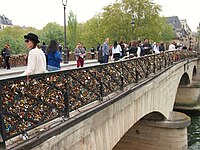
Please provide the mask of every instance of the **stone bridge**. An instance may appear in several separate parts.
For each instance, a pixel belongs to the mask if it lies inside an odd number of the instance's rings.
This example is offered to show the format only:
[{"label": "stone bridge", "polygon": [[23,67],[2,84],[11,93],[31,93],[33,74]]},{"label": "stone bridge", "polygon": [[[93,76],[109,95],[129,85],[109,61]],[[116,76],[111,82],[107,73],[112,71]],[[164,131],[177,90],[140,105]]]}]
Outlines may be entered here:
[{"label": "stone bridge", "polygon": [[[62,122],[54,127],[12,148],[15,149],[52,150],[113,150],[127,150],[131,149],[152,150],[180,150],[187,149],[187,127],[190,123],[190,118],[184,114],[173,111],[177,93],[179,86],[192,83],[194,76],[198,76],[198,71],[199,63],[198,58],[193,57],[191,58],[181,59],[181,61],[176,61],[177,57],[173,56],[173,62],[165,68],[148,75],[145,79],[137,80],[137,82],[126,85],[112,93],[106,95],[99,101],[95,101],[69,113],[68,118],[63,118]],[[124,81],[125,77],[121,75],[122,81]],[[136,74],[136,79],[139,78]]]}]

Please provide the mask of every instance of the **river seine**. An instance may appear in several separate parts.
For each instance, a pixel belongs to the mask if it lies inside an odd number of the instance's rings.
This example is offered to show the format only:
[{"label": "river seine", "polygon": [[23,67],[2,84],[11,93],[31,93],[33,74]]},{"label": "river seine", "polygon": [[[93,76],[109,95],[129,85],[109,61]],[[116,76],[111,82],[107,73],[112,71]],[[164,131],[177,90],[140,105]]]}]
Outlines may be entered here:
[{"label": "river seine", "polygon": [[188,150],[200,150],[200,113],[195,113],[197,114],[186,114],[191,117],[191,124],[188,128]]}]

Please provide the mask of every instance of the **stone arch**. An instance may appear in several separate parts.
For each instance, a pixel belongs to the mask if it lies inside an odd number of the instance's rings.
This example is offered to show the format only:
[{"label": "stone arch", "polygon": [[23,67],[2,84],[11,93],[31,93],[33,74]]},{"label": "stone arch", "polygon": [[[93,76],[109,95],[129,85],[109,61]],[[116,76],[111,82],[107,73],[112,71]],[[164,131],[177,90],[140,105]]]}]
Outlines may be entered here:
[{"label": "stone arch", "polygon": [[194,66],[193,71],[193,77],[197,75],[197,70],[196,66]]},{"label": "stone arch", "polygon": [[145,116],[140,119],[141,121],[143,119],[148,120],[161,121],[165,120],[166,118],[163,114],[157,111],[154,111],[150,113],[145,115]]},{"label": "stone arch", "polygon": [[190,84],[190,82],[189,75],[186,73],[184,73],[181,78],[179,85],[185,85]]},{"label": "stone arch", "polygon": [[[160,150],[163,149],[163,146],[167,148],[170,147],[170,149],[177,149],[178,146],[180,150],[181,149],[187,149],[187,137],[186,139],[187,134],[187,127],[189,126],[190,122],[190,118],[184,114],[177,112],[172,112],[170,113],[170,117],[171,118],[167,119],[160,113],[155,111],[146,115],[146,116],[142,118],[130,128],[118,142],[113,149],[114,150],[128,150],[133,149],[152,150],[156,149]],[[179,137],[178,139],[176,138]]]}]

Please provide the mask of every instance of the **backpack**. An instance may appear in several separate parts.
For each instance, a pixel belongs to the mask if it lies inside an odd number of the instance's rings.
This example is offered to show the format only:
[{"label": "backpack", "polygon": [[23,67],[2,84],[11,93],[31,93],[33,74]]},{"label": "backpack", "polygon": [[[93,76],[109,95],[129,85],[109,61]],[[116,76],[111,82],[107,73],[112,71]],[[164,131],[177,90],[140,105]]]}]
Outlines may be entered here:
[{"label": "backpack", "polygon": [[103,45],[100,45],[99,49],[98,50],[98,62],[102,63],[103,61],[103,53],[102,55],[103,51],[102,49]]}]

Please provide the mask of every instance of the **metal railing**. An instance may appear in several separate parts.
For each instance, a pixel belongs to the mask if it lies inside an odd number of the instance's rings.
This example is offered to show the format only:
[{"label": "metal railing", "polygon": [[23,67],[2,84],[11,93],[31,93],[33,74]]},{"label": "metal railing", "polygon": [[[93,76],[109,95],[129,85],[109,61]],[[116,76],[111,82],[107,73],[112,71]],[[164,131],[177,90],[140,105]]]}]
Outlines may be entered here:
[{"label": "metal railing", "polygon": [[106,64],[70,70],[34,75],[27,77],[19,77],[1,80],[0,81],[0,135],[1,133],[0,141],[1,145],[5,146],[5,141],[18,135],[23,134],[32,129],[61,116],[69,117],[69,113],[95,101],[102,101],[104,97],[118,90],[122,90],[124,87],[134,83],[136,84],[140,81],[145,79],[150,75],[165,69],[170,66],[179,61],[191,58],[196,58],[198,54],[190,51],[169,51],[159,54],[155,54],[137,58],[133,58]]}]

